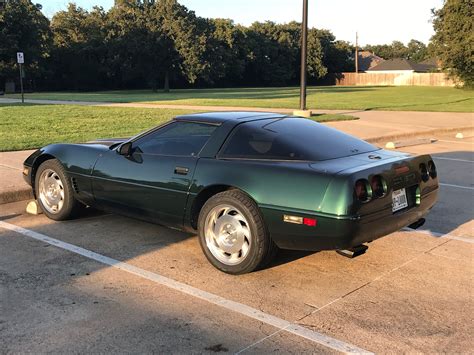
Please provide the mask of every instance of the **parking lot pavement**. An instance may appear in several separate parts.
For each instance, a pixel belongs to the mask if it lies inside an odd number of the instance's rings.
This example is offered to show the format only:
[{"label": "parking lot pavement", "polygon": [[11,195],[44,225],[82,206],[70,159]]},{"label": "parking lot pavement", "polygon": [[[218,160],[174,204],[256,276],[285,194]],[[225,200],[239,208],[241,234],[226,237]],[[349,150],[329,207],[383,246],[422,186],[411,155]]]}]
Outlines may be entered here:
[{"label": "parking lot pavement", "polygon": [[454,138],[454,134],[442,134],[436,136],[436,143],[402,148],[400,150],[415,154],[431,154],[439,172],[439,177],[441,186],[439,200],[437,204],[427,219],[427,223],[421,228],[454,235],[473,237],[474,233],[474,162],[474,131],[468,131],[464,133],[465,139],[458,139]]},{"label": "parking lot pavement", "polygon": [[[273,265],[265,270],[237,277],[224,274],[210,266],[201,252],[195,236],[118,216],[90,211],[80,219],[64,222],[52,222],[43,215],[33,216],[24,215],[24,202],[0,206],[1,222],[25,229],[13,231],[0,227],[0,348],[15,352],[77,351],[84,352],[215,352],[220,351],[257,353],[264,352],[300,353],[307,352],[334,352],[342,344],[354,349],[376,352],[443,352],[464,353],[472,350],[474,336],[472,328],[474,265],[472,137],[452,144],[447,137],[433,144],[403,148],[415,154],[433,153],[442,184],[439,202],[428,217],[422,231],[402,231],[370,243],[367,253],[355,259],[346,259],[333,252],[310,253],[282,251]],[[304,327],[293,333],[271,324],[275,319]],[[30,230],[55,239],[48,242],[35,240]],[[259,321],[245,309],[249,307],[266,319]],[[178,282],[178,288],[164,286],[168,282]],[[311,332],[306,338],[304,328]],[[132,275],[129,270],[140,270]],[[198,290],[207,292],[203,297]]]},{"label": "parking lot pavement", "polygon": [[[104,268],[100,264],[52,247],[47,247],[42,243],[4,234],[0,238],[8,238],[8,242],[2,241],[2,311],[0,329],[0,344],[3,351],[16,353],[73,352],[91,353],[108,352],[159,352],[172,353],[209,352],[224,350],[236,352],[274,332],[274,328],[243,316],[214,307],[209,307],[204,301],[183,297],[168,289],[111,268]],[[264,352],[280,351],[302,353],[311,348],[320,353],[324,348],[290,334],[285,334],[273,338],[260,346]]]}]

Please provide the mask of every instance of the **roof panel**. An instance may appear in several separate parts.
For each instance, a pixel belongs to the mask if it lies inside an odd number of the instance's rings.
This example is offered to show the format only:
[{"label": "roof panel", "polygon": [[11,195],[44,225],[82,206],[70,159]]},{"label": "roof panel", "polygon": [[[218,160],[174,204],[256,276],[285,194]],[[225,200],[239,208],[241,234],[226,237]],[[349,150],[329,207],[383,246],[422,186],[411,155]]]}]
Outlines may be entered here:
[{"label": "roof panel", "polygon": [[195,121],[199,122],[220,123],[228,121],[251,120],[255,119],[270,118],[286,117],[286,115],[276,113],[266,112],[239,111],[226,111],[224,112],[212,112],[200,113],[185,115],[178,116],[174,119],[180,120]]}]

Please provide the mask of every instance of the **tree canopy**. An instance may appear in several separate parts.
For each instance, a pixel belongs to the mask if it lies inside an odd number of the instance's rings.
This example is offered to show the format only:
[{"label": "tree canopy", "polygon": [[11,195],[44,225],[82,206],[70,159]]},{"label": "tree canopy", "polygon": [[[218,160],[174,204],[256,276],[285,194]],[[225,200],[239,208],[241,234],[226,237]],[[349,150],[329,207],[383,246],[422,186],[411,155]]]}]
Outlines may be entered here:
[{"label": "tree canopy", "polygon": [[42,14],[38,6],[33,4],[28,0],[7,1],[0,13],[0,79],[8,77],[17,76],[18,72],[16,61],[16,52],[23,52],[26,58],[25,65],[25,70],[28,76],[32,80],[38,78],[45,74],[46,69],[45,64],[50,52],[51,36],[48,19]]},{"label": "tree canopy", "polygon": [[[27,88],[84,90],[149,88],[153,89],[173,87],[208,86],[220,86],[291,85],[299,82],[301,38],[301,24],[297,22],[282,24],[271,22],[256,22],[249,26],[238,25],[227,19],[209,19],[200,17],[175,0],[116,0],[115,5],[106,12],[101,6],[86,10],[71,2],[64,11],[56,12],[50,22],[41,12],[41,6],[35,5],[29,0],[8,0],[0,13],[0,88],[5,80],[16,80],[18,69],[16,65],[16,51],[24,51],[26,60]],[[472,80],[472,10],[468,0],[447,0],[443,9],[435,12],[434,26],[437,32],[433,40],[436,50],[446,67],[465,80]],[[354,70],[354,47],[346,41],[338,41],[329,30],[310,28],[308,34],[308,81],[312,83],[330,78],[332,74]],[[385,59],[400,58],[422,61],[429,56],[427,45],[412,39],[406,46],[397,40],[388,45],[365,46],[371,51]]]},{"label": "tree canopy", "polygon": [[[50,22],[30,0],[8,0],[0,15],[0,86],[4,80],[15,80],[17,73],[15,61],[17,51],[25,51],[28,77],[39,87],[54,90],[66,89],[85,90],[120,88],[167,87],[170,81],[173,86],[291,85],[298,82],[300,66],[301,30],[300,23],[277,24],[272,22],[257,22],[247,27],[235,24],[229,19],[208,19],[199,17],[176,0],[118,0],[108,12],[99,6],[87,11],[71,2],[64,11],[56,12]],[[353,49],[348,42],[337,41],[330,31],[310,28],[308,38],[308,73],[310,81],[321,79],[329,73],[347,70],[353,67]]]},{"label": "tree canopy", "polygon": [[413,39],[408,42],[407,45],[399,41],[394,41],[390,44],[374,45],[368,45],[364,47],[364,49],[374,53],[376,55],[386,60],[391,59],[399,58],[411,60],[416,62],[420,62],[424,60],[429,58],[428,48],[423,42]]},{"label": "tree canopy", "polygon": [[473,5],[472,0],[446,0],[443,7],[438,10],[433,10],[433,22],[435,34],[432,38],[432,49],[435,55],[439,57],[444,68],[452,75],[458,77],[463,81],[465,86],[474,87],[474,41],[473,18]]}]

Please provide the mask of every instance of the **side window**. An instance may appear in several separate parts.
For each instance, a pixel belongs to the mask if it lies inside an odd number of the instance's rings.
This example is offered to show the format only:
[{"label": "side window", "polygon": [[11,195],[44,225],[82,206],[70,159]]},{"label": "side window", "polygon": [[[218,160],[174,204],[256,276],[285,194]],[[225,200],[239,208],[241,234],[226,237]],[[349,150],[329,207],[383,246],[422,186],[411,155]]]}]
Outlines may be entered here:
[{"label": "side window", "polygon": [[197,156],[217,126],[202,123],[186,122],[174,122],[137,140],[135,144],[137,151],[146,154],[166,155],[185,156]]},{"label": "side window", "polygon": [[222,150],[222,157],[227,158],[239,158],[262,159],[278,159],[291,160],[300,158],[296,151],[283,142],[278,141],[282,133],[266,127],[277,120],[261,120],[263,121],[250,122],[239,125],[236,130]]},{"label": "side window", "polygon": [[240,124],[231,135],[221,150],[220,156],[224,158],[257,159],[288,160],[319,161],[349,156],[380,149],[366,142],[331,128],[307,119],[287,117],[283,119],[269,119],[253,121]]}]

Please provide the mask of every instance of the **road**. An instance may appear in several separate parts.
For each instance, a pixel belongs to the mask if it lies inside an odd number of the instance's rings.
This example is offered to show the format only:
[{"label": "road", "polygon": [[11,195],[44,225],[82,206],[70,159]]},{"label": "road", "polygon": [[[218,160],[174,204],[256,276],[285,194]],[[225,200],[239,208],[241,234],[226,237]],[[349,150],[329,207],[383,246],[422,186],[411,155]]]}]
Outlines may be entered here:
[{"label": "road", "polygon": [[401,231],[371,243],[366,254],[354,259],[347,259],[331,251],[314,253],[282,251],[273,265],[265,270],[237,277],[224,274],[211,267],[201,252],[196,236],[118,216],[90,211],[79,219],[60,223],[48,220],[44,215],[32,216],[24,213],[25,202],[0,205],[0,352],[126,352],[205,353],[225,352],[238,353],[329,353],[345,351],[362,352],[436,352],[465,353],[472,351],[474,335],[472,326],[474,278],[474,173],[473,134],[460,141],[447,134],[438,135],[436,143],[400,149],[418,154],[432,153],[437,163],[441,184],[439,201],[428,217],[422,231]]}]

